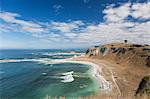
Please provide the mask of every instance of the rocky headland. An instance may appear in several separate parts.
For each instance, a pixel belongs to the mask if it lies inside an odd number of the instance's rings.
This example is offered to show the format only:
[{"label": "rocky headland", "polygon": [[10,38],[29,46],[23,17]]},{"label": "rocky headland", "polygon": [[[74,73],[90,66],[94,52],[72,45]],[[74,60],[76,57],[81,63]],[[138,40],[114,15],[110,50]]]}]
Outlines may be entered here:
[{"label": "rocky headland", "polygon": [[102,76],[104,76],[106,80],[112,84],[112,91],[108,93],[104,93],[100,92],[101,94],[98,96],[91,96],[92,99],[96,99],[100,97],[107,99],[150,99],[150,45],[131,44],[125,43],[113,43],[109,44],[97,46],[92,47],[87,50],[85,56],[80,57],[73,59],[76,60],[85,61],[89,61],[94,63],[102,67]]}]

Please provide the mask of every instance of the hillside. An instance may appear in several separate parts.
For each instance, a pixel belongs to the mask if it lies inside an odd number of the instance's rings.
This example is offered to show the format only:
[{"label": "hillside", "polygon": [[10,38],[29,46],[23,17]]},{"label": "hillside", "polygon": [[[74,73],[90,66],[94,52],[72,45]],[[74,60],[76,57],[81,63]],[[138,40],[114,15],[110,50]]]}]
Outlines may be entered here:
[{"label": "hillside", "polygon": [[115,43],[111,44],[108,44],[100,46],[96,46],[87,50],[86,55],[90,57],[94,57],[96,58],[103,59],[116,62],[117,64],[121,64],[141,66],[145,66],[150,67],[150,46],[148,45],[131,44],[121,43]]},{"label": "hillside", "polygon": [[[131,44],[123,43],[111,43],[113,44],[108,44],[100,46],[96,46],[89,48],[86,52],[86,57],[91,59],[98,60],[101,62],[105,63],[112,71],[116,81],[117,85],[118,85],[120,90],[123,97],[127,95],[132,96],[142,96],[145,92],[149,99],[150,95],[150,46],[148,45]],[[142,99],[144,98],[140,98],[138,99]]]}]

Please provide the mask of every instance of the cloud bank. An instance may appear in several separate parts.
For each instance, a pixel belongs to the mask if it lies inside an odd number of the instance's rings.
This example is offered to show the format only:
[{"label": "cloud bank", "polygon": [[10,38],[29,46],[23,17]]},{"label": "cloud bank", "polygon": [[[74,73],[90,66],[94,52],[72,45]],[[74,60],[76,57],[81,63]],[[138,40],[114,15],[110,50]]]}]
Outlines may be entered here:
[{"label": "cloud bank", "polygon": [[25,33],[41,40],[45,40],[47,42],[52,42],[64,44],[68,44],[72,45],[72,44],[76,45],[80,44],[81,45],[85,45],[102,44],[106,43],[122,41],[126,39],[130,42],[135,43],[150,44],[150,2],[142,3],[134,3],[132,4],[128,2],[119,6],[114,6],[114,4],[106,7],[103,11],[104,15],[104,22],[100,22],[99,24],[92,24],[87,22],[83,22],[82,20],[63,22],[57,22],[53,21],[45,23],[37,21],[29,21],[21,19],[19,18],[23,16],[16,13],[8,12],[1,12],[0,17],[1,22],[0,25],[0,29],[1,33],[12,32],[16,32]]}]

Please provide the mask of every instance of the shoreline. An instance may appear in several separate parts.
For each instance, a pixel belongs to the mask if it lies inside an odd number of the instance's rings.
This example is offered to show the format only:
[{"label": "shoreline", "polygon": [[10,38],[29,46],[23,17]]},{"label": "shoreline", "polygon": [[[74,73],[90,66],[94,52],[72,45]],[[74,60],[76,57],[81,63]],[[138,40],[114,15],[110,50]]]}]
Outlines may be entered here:
[{"label": "shoreline", "polygon": [[[142,77],[148,73],[150,69],[146,67],[137,67],[133,65],[118,64],[115,62],[106,60],[102,60],[98,58],[91,58],[84,56],[77,56],[73,57],[65,59],[60,59],[50,60],[46,59],[46,60],[37,61],[37,62],[45,64],[53,64],[70,63],[76,63],[88,65],[90,69],[87,71],[91,76],[92,79],[95,80],[97,85],[95,85],[101,89],[96,91],[99,92],[95,95],[89,96],[88,97],[102,98],[102,97],[106,98],[107,97],[111,97],[115,99],[117,97],[123,98],[124,97],[135,98],[134,94]],[[139,72],[141,73],[137,75],[137,72]]]},{"label": "shoreline", "polygon": [[92,62],[80,60],[75,60],[78,59],[79,59],[80,55],[79,57],[75,57],[66,59],[58,60],[53,60],[55,61],[51,63],[51,62],[47,64],[53,64],[68,63],[76,63],[88,65],[90,68],[89,73],[90,71],[91,76],[97,81],[99,88],[102,93],[108,93],[112,91],[112,86],[110,82],[108,82],[102,74],[102,67]]},{"label": "shoreline", "polygon": [[[149,74],[149,68],[142,66],[144,67],[137,67],[133,65],[118,64],[112,61],[97,59],[99,58],[91,58],[84,56],[82,57],[78,57],[72,58],[72,60],[79,61],[84,61],[91,62],[95,64],[103,70],[101,70],[102,74],[101,74],[111,85],[112,90],[108,92],[110,93],[101,93],[97,96],[91,96],[91,99],[94,97],[96,99],[102,97],[106,98],[110,97],[114,99],[118,98],[117,97],[130,99],[135,98],[135,93],[138,86],[140,82],[144,75]],[[137,75],[137,72],[141,73]],[[146,97],[145,99],[147,99]]]},{"label": "shoreline", "polygon": [[112,86],[105,78],[102,74],[103,74],[102,71],[102,66],[100,66],[92,62],[90,62],[86,60],[85,61],[81,60],[75,60],[78,59],[81,57],[85,57],[83,56],[75,56],[70,58],[65,59],[61,59],[49,60],[44,60],[44,61],[40,59],[39,60],[31,59],[24,59],[12,60],[14,59],[8,60],[0,60],[0,63],[10,62],[14,62],[29,61],[35,61],[46,64],[54,64],[69,63],[76,63],[88,65],[90,69],[88,71],[92,78],[92,79],[96,80],[96,81],[98,84],[98,86],[101,92],[107,93],[111,91],[113,89],[111,88]]}]

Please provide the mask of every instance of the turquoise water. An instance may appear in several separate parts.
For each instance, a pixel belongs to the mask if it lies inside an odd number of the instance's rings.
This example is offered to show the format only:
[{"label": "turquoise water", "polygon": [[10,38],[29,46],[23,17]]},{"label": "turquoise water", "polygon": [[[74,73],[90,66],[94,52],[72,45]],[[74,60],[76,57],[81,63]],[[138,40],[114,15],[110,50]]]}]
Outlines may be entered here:
[{"label": "turquoise water", "polygon": [[[48,96],[53,97],[55,97],[64,96],[69,98],[72,97],[86,96],[96,94],[99,89],[95,80],[93,80],[91,76],[88,71],[89,71],[90,67],[89,66],[84,64],[74,63],[49,64],[45,64],[46,62],[55,60],[69,58],[75,55],[75,54],[70,53],[70,49],[69,51],[51,50],[5,50],[1,51],[1,57],[0,55],[1,60],[6,61],[0,63],[0,72],[1,76],[0,81],[0,93],[1,99],[43,99]],[[12,62],[8,60],[13,60],[13,62]],[[79,51],[77,52],[83,52],[81,51],[77,50]],[[78,55],[76,56],[80,55],[82,54],[76,54]]]}]

